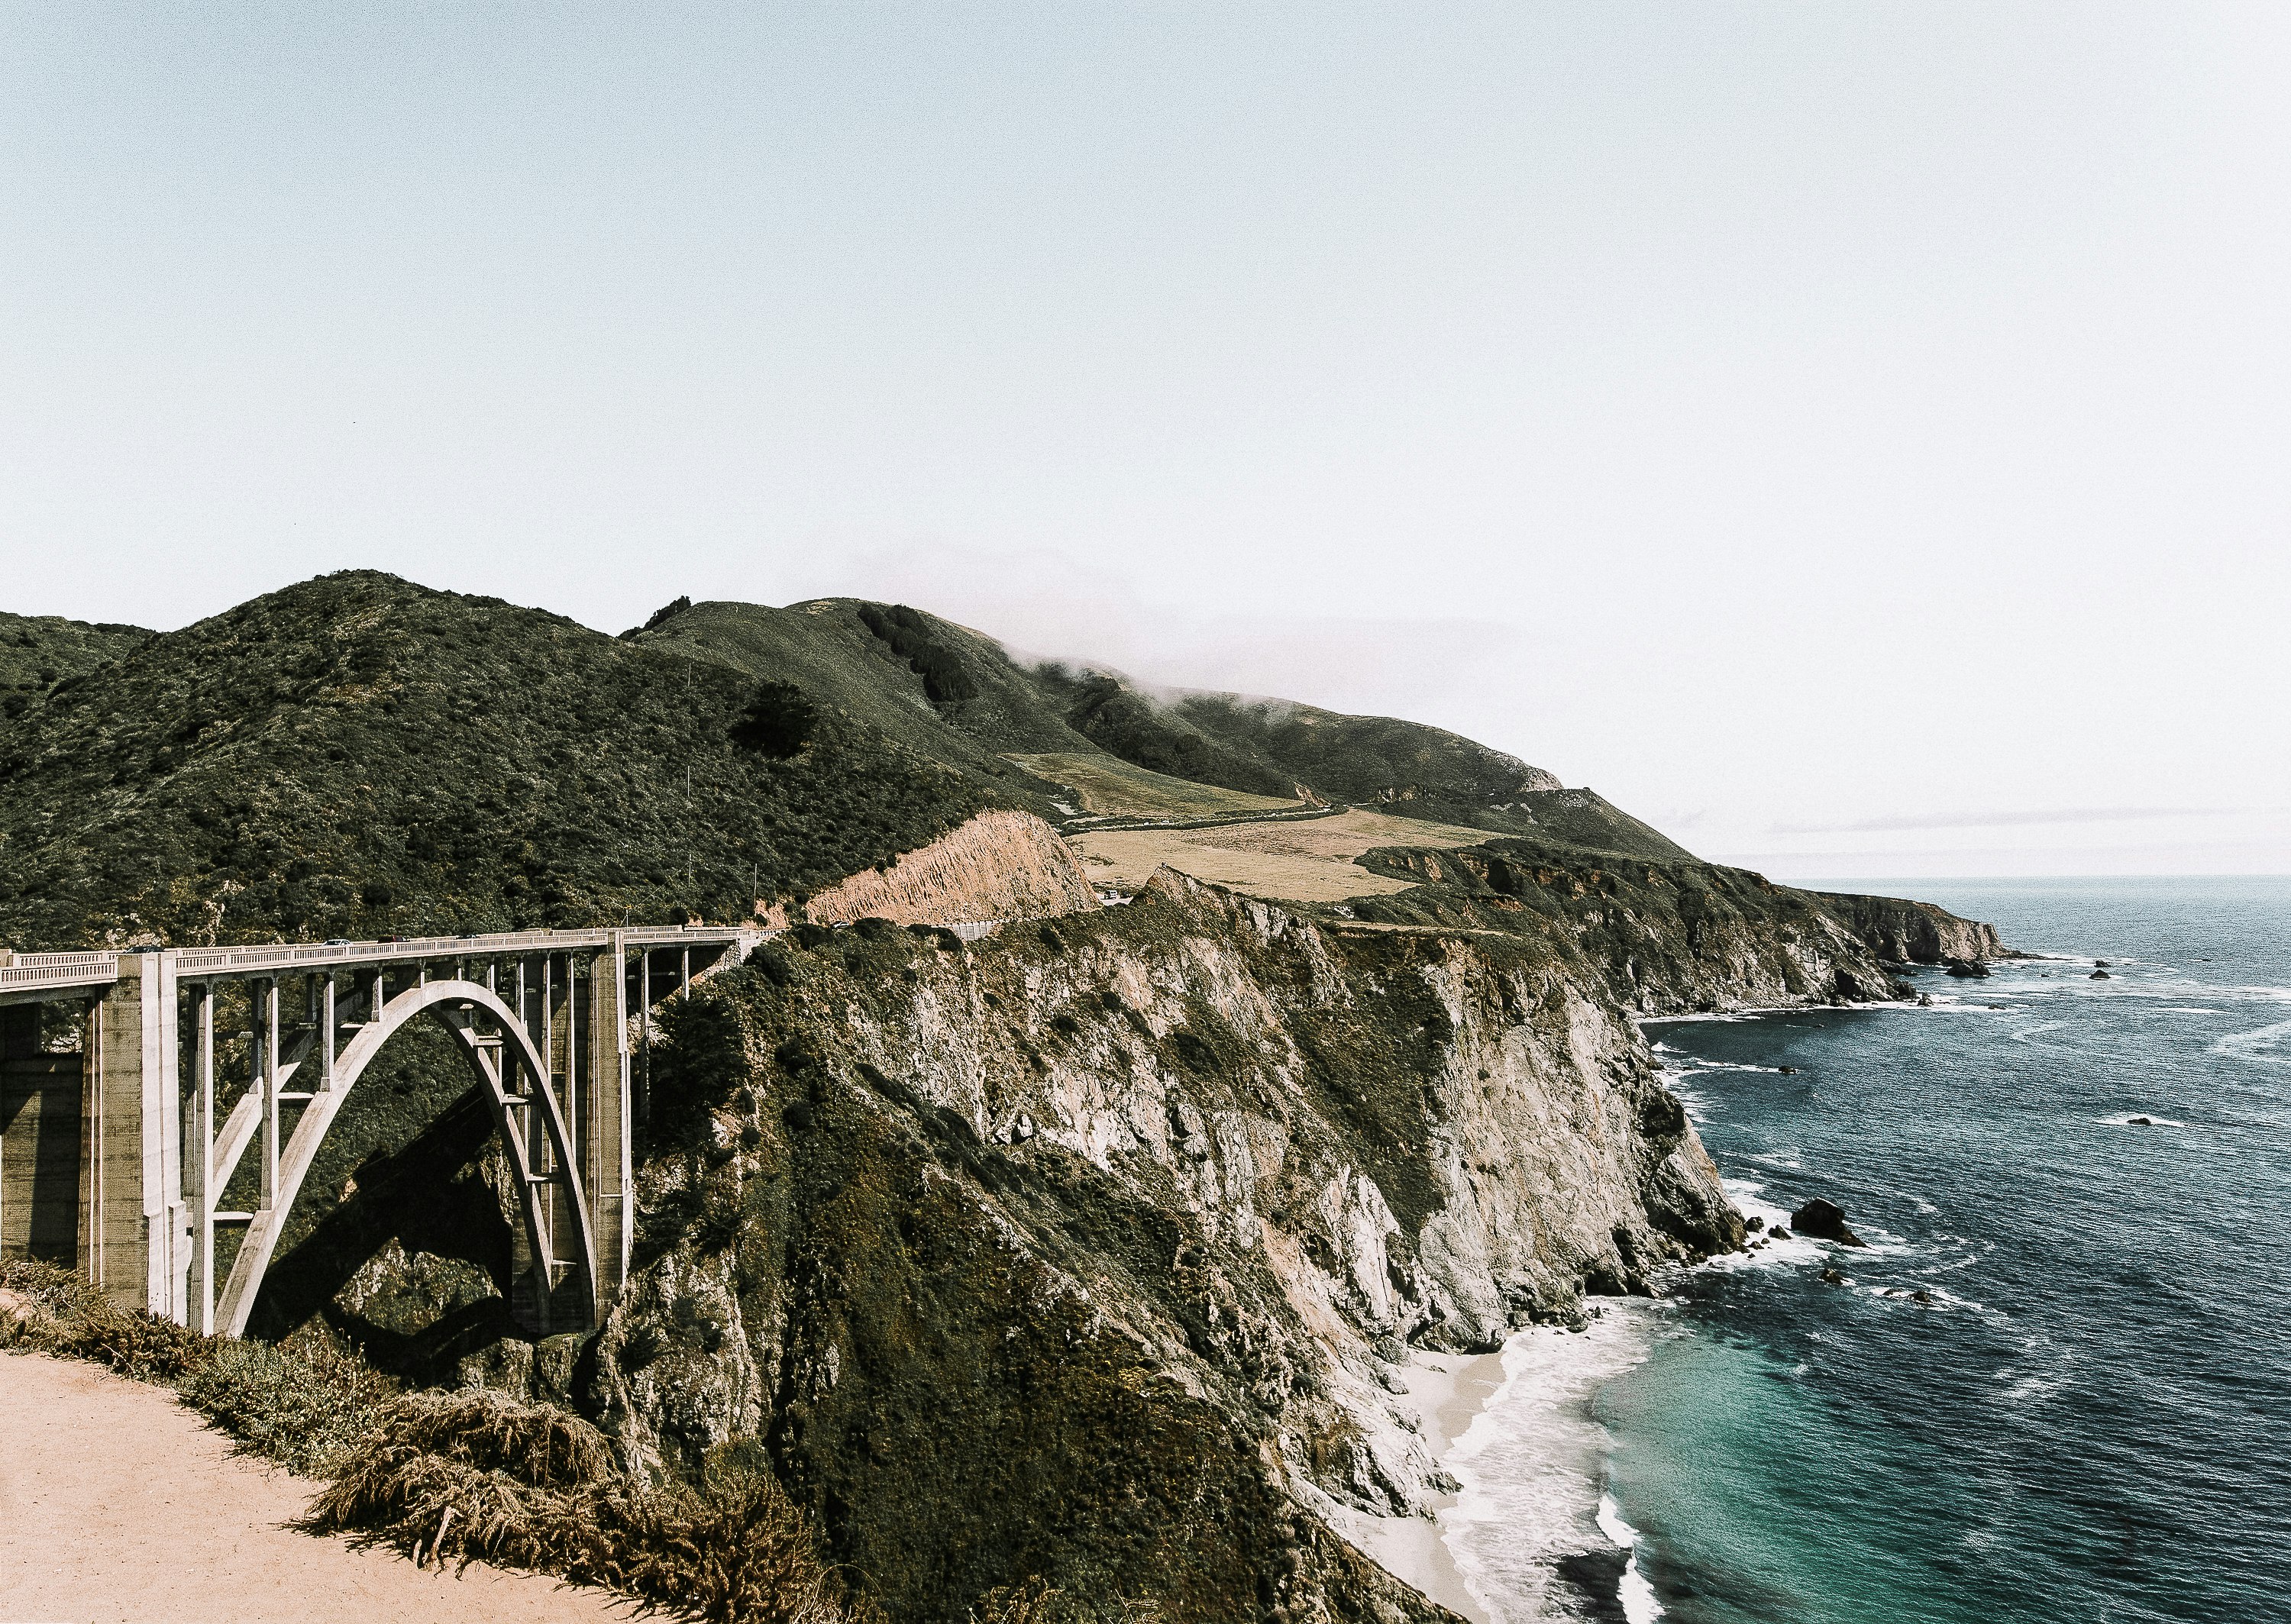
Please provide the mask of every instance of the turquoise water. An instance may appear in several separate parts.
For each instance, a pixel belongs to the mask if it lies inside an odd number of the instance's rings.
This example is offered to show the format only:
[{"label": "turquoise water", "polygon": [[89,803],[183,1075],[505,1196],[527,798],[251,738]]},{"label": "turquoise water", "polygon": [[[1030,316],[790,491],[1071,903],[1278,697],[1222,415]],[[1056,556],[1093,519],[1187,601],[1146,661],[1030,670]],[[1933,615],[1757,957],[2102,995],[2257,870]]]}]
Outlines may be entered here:
[{"label": "turquoise water", "polygon": [[[2003,966],[1986,982],[1919,976],[1936,1007],[1665,1022],[1649,1029],[1720,1167],[1749,1210],[1770,1211],[1826,1195],[1873,1246],[1858,1251],[1800,1242],[1683,1282],[1675,1302],[1637,1314],[1644,1357],[1597,1385],[1588,1403],[1607,1432],[1600,1469],[1621,1519],[1641,1536],[1633,1564],[1673,1624],[1956,1624],[1958,1620],[2237,1621],[2291,1617],[2291,880],[1860,883],[1995,921],[2012,945],[2066,959]],[[2112,961],[2110,980],[2089,979],[2093,959]],[[1817,1278],[1834,1263],[1853,1284]]]}]

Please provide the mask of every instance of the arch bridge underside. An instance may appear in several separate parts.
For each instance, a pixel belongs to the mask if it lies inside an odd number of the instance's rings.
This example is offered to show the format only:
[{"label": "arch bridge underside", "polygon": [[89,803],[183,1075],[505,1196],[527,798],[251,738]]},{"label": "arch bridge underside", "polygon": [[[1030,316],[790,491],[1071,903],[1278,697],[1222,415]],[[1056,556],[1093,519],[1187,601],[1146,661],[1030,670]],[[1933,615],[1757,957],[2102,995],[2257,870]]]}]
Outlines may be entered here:
[{"label": "arch bridge underside", "polygon": [[[313,1063],[323,1039],[310,1033],[277,1065],[271,1087],[258,1075],[212,1144],[206,1189],[221,1192],[258,1138],[261,1139],[261,1202],[249,1212],[221,1211],[210,1205],[197,1216],[189,1283],[194,1322],[233,1336],[243,1335],[283,1231],[322,1144],[368,1065],[392,1035],[419,1017],[429,1017],[454,1036],[477,1078],[508,1156],[521,1220],[511,1301],[519,1321],[536,1331],[592,1323],[604,1292],[591,1219],[566,1112],[548,1064],[524,1023],[491,989],[470,980],[423,982],[387,999],[324,1069]],[[216,1226],[234,1222],[246,1228],[219,1293],[211,1300]],[[279,1143],[278,1113],[294,1104],[302,1107],[283,1145]],[[307,1091],[291,1085],[318,1069]]]},{"label": "arch bridge underside", "polygon": [[[679,928],[125,953],[0,957],[0,1089],[20,1073],[55,1097],[0,1109],[0,1255],[70,1257],[121,1306],[145,1308],[203,1331],[244,1335],[310,1172],[377,1056],[406,1027],[426,1020],[451,1034],[486,1100],[516,1192],[510,1307],[519,1326],[536,1334],[599,1324],[625,1277],[634,1226],[631,1132],[644,1094],[642,1064],[655,999],[688,989],[696,974],[744,959],[764,934],[750,928]],[[40,1038],[64,1019],[84,1022],[77,1050]],[[64,1148],[77,1170],[76,1188],[66,1188]]]}]

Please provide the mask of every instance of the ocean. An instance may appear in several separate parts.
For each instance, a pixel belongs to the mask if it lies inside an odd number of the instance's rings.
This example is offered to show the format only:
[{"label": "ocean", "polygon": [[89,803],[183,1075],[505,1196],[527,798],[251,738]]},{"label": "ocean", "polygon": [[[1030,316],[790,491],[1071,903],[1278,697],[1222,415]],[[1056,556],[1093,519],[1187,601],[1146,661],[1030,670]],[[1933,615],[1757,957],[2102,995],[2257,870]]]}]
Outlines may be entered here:
[{"label": "ocean", "polygon": [[1692,1624],[2239,1624],[2291,1614],[2291,879],[1855,882],[1840,888],[1918,896],[1998,925],[2009,945],[2048,957],[1998,965],[1986,981],[1918,974],[1932,1005],[1660,1021],[1648,1033],[1741,1208],[1773,1222],[1814,1195],[1837,1202],[1866,1249],[1797,1239],[1676,1278],[1662,1301],[1608,1304],[1588,1333],[1525,1332],[1505,1350],[1506,1383],[1451,1455],[1465,1491],[1443,1526],[1467,1582],[1499,1624],[1559,1616]]}]

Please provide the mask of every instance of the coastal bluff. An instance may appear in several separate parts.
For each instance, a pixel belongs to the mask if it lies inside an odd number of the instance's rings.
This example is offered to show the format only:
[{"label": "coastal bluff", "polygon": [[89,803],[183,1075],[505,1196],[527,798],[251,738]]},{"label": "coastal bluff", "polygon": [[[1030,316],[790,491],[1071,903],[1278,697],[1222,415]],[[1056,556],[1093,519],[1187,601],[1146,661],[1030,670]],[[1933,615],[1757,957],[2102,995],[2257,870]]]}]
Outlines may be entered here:
[{"label": "coastal bluff", "polygon": [[1878,957],[1897,963],[1935,965],[1954,961],[1979,963],[2018,956],[2002,942],[1992,925],[1956,916],[1933,904],[1877,896],[1824,892],[1814,893],[1830,912],[1848,923]]}]

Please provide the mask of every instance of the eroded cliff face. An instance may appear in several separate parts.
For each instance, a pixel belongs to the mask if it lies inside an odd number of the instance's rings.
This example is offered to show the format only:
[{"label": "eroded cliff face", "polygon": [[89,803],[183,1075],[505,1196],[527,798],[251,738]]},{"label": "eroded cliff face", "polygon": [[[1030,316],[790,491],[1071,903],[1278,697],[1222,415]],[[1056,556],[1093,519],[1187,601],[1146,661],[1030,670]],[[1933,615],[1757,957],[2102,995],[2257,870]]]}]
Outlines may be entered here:
[{"label": "eroded cliff face", "polygon": [[1477,935],[1320,924],[1165,872],[1129,907],[1005,929],[977,945],[878,923],[777,945],[672,1014],[672,1044],[657,1060],[638,1267],[579,1387],[637,1459],[693,1470],[722,1451],[761,1450],[897,1618],[956,1620],[985,1589],[1039,1572],[1080,1597],[1154,1599],[1171,1619],[1425,1619],[1446,1616],[1337,1540],[1314,1509],[1322,1497],[1386,1514],[1424,1508],[1436,1469],[1379,1381],[1406,1345],[1487,1349],[1520,1323],[1579,1315],[1583,1291],[1644,1290],[1649,1270],[1740,1244],[1742,1229],[1677,1101],[1660,1087],[1628,1014],[1565,930]]},{"label": "eroded cliff face", "polygon": [[[927,846],[904,854],[888,868],[861,872],[810,897],[802,916],[819,922],[845,922],[874,916],[897,923],[1039,919],[1096,908],[1097,900],[1087,872],[1071,848],[1049,824],[1028,812],[1005,809],[980,813]],[[781,929],[789,923],[785,907],[771,909],[767,922]]]}]

